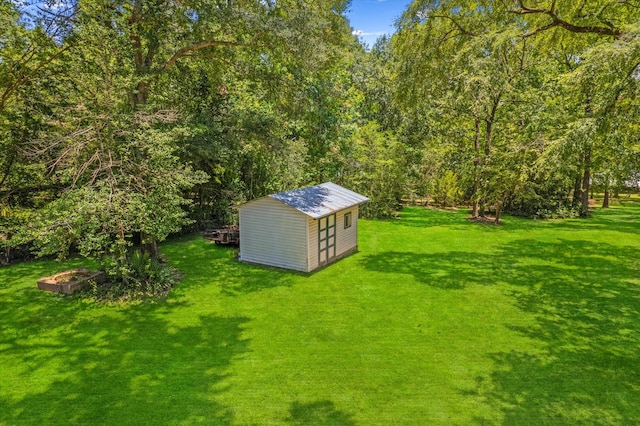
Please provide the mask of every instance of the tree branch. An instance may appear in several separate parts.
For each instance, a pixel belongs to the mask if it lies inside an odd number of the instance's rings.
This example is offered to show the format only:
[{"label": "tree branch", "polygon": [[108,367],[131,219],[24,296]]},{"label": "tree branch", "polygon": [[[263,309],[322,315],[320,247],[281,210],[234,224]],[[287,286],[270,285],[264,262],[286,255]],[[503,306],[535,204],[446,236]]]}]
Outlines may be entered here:
[{"label": "tree branch", "polygon": [[526,14],[532,14],[547,13],[550,11],[546,9],[534,8],[532,8],[525,6],[523,0],[518,0],[518,4],[520,9],[513,9],[509,10],[509,12],[517,14],[525,15]]},{"label": "tree branch", "polygon": [[41,62],[29,72],[18,79],[8,86],[5,90],[0,97],[0,111],[3,110],[11,94],[19,88],[23,84],[39,72],[41,69],[49,64],[67,50],[71,48],[71,46],[67,45],[51,55],[51,56],[45,59]]},{"label": "tree branch", "polygon": [[31,186],[25,187],[15,188],[8,190],[4,190],[0,191],[0,198],[7,198],[13,196],[24,196],[31,193],[38,192],[54,190],[59,190],[64,189],[64,186],[59,184],[46,184],[48,185]]},{"label": "tree branch", "polygon": [[616,38],[620,37],[623,33],[608,22],[604,22],[605,26],[590,25],[584,26],[576,25],[559,18],[556,12],[556,1],[553,0],[550,9],[535,8],[529,7],[524,4],[524,0],[518,0],[518,9],[508,9],[508,12],[519,15],[540,14],[546,15],[551,18],[551,23],[543,26],[523,35],[526,38],[555,27],[559,27],[571,32],[578,33],[589,33],[604,36],[612,36]]},{"label": "tree branch", "polygon": [[451,16],[445,15],[429,15],[430,17],[435,18],[440,18],[447,19],[453,23],[458,29],[462,34],[474,37],[478,35],[474,33],[467,30],[459,23],[453,18]]},{"label": "tree branch", "polygon": [[255,35],[250,41],[246,42],[215,40],[210,40],[184,47],[178,50],[165,62],[154,71],[154,74],[160,74],[168,68],[174,65],[177,61],[191,52],[214,46],[239,47],[253,47],[256,39],[266,31],[262,31]]},{"label": "tree branch", "polygon": [[569,23],[558,18],[554,16],[554,24],[563,28],[571,32],[580,33],[592,33],[605,36],[612,36],[617,38],[621,35],[621,31],[615,28],[608,27],[594,26],[580,26]]}]

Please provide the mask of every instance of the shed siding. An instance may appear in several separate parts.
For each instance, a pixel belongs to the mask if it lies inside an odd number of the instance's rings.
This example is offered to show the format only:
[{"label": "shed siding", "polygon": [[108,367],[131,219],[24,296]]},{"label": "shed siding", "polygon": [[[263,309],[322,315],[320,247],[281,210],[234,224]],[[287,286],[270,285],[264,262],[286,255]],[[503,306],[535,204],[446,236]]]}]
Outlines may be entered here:
[{"label": "shed siding", "polygon": [[308,233],[309,237],[308,246],[308,257],[309,271],[313,270],[318,268],[318,220],[308,217]]},{"label": "shed siding", "polygon": [[[358,248],[357,247],[357,233],[359,208],[356,206],[336,213],[336,259]],[[309,271],[316,269],[319,265],[318,258],[318,220],[308,217],[308,233],[309,237],[308,246],[308,259]],[[344,229],[344,218],[345,214],[351,212],[352,214],[352,227]]]},{"label": "shed siding", "polygon": [[[357,237],[358,215],[358,206],[338,212],[337,217],[337,229],[336,233],[337,237],[337,242],[336,255],[338,257],[352,250],[357,247]],[[352,224],[350,228],[344,229],[344,218],[345,214],[350,212],[352,213]]]},{"label": "shed siding", "polygon": [[242,261],[262,264],[301,271],[308,271],[307,240],[307,229],[308,219],[306,215],[276,200],[266,197],[246,204],[239,209],[240,241],[240,255]]}]

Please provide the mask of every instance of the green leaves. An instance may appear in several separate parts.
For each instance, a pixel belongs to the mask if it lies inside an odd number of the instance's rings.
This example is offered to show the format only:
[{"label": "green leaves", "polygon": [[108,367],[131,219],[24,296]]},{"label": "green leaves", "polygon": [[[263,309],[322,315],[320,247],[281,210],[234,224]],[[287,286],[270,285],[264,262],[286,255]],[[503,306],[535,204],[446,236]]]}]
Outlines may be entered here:
[{"label": "green leaves", "polygon": [[[581,200],[583,213],[588,209],[586,194],[592,172],[613,176],[609,170],[631,170],[635,136],[629,131],[638,118],[638,25],[640,10],[632,3],[603,0],[591,2],[551,1],[535,2],[519,1],[508,3],[458,0],[437,2],[416,0],[408,8],[399,23],[399,30],[391,42],[397,65],[395,101],[406,120],[402,131],[409,140],[424,140],[425,157],[452,159],[435,177],[442,178],[450,168],[462,175],[468,200],[489,205],[513,205],[524,199],[535,200],[537,210],[547,199],[549,206],[565,209],[562,199],[567,200],[572,192]],[[617,172],[617,182],[624,182],[623,172]]]},{"label": "green leaves", "polygon": [[[171,232],[177,232],[189,221],[184,206],[188,203],[183,197],[184,192],[196,184],[204,182],[208,176],[181,163],[173,153],[176,140],[184,135],[184,129],[176,128],[169,130],[148,129],[139,131],[122,140],[111,140],[109,148],[95,152],[88,163],[72,163],[76,169],[76,183],[40,213],[40,222],[29,231],[40,255],[54,254],[64,258],[71,247],[75,247],[83,256],[100,258],[109,253],[120,256],[132,242],[133,236],[142,233],[149,242],[163,241]],[[82,144],[74,149],[79,154],[88,145]]]},{"label": "green leaves", "polygon": [[395,137],[391,132],[382,132],[376,122],[370,122],[358,128],[348,147],[338,152],[338,155],[342,154],[343,169],[341,175],[340,183],[358,192],[365,193],[371,201],[362,207],[362,215],[369,217],[385,218],[394,216],[401,200],[406,191],[408,180],[405,148]]}]

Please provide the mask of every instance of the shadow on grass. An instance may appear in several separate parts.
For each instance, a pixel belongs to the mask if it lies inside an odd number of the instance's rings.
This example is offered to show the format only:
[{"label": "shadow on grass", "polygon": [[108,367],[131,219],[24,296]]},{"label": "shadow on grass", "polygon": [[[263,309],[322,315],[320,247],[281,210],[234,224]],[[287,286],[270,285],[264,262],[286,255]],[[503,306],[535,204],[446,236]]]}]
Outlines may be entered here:
[{"label": "shadow on grass", "polygon": [[629,279],[637,275],[640,265],[639,246],[616,246],[604,243],[596,243],[586,240],[559,240],[555,242],[543,242],[535,240],[523,239],[505,245],[488,255],[468,252],[449,252],[429,254],[411,252],[389,251],[361,257],[360,262],[364,268],[372,271],[411,274],[419,282],[435,287],[450,289],[462,289],[469,285],[490,285],[502,282],[526,286],[560,277],[570,283],[589,283],[595,280],[615,281],[617,279]]},{"label": "shadow on grass", "polygon": [[[640,423],[640,342],[640,267],[639,245],[615,245],[585,240],[562,240],[547,242],[526,239],[504,244],[488,257],[462,252],[423,254],[404,252],[389,252],[366,256],[361,261],[363,266],[372,271],[410,274],[420,283],[442,289],[464,290],[470,286],[499,285],[523,312],[535,318],[536,326],[526,328],[506,325],[524,336],[542,343],[547,349],[545,356],[535,356],[525,351],[489,354],[496,367],[492,373],[477,378],[477,388],[474,393],[503,415],[505,424],[544,424],[549,423],[572,424],[636,424]],[[492,419],[475,419],[480,423],[491,423]]]},{"label": "shadow on grass", "polygon": [[338,426],[355,426],[356,424],[351,415],[343,412],[336,409],[335,405],[332,401],[324,400],[310,403],[302,403],[297,401],[293,403],[289,411],[291,416],[286,420],[287,424],[306,426],[323,426],[327,425]]},{"label": "shadow on grass", "polygon": [[78,267],[85,267],[94,269],[98,267],[96,263],[89,260],[79,258],[75,258],[65,262],[59,262],[51,260],[45,261],[33,261],[18,263],[12,265],[0,267],[0,291],[4,288],[9,288],[19,281],[26,280],[32,280],[34,288],[36,288],[38,279],[42,277],[47,276],[70,269]]},{"label": "shadow on grass", "polygon": [[192,236],[177,240],[163,247],[163,252],[169,258],[171,265],[184,272],[184,280],[179,287],[186,289],[195,287],[215,285],[220,286],[222,293],[229,296],[246,294],[261,291],[280,286],[291,286],[293,278],[302,275],[292,271],[246,264],[236,260],[237,249],[232,247],[218,246],[200,237]]},{"label": "shadow on grass", "polygon": [[614,232],[629,233],[636,235],[640,233],[640,210],[633,205],[622,205],[607,209],[596,208],[590,217],[581,219],[538,221],[544,226],[554,229],[559,229],[576,232],[597,230]]},{"label": "shadow on grass", "polygon": [[4,319],[0,331],[0,358],[4,365],[3,383],[0,387],[0,424],[166,424],[203,422],[211,424],[232,424],[232,412],[214,400],[216,393],[224,391],[224,382],[231,362],[247,351],[248,342],[240,337],[247,318],[227,318],[205,315],[189,317],[184,324],[171,323],[167,318],[170,307],[148,303],[124,308],[89,307],[79,299],[64,298],[51,294],[41,297],[26,289],[11,292],[12,297],[0,304],[0,316]]},{"label": "shadow on grass", "polygon": [[530,257],[555,260],[559,266],[568,269],[565,273],[543,267],[516,267],[522,276],[528,276],[532,281],[528,286],[524,279],[518,283],[527,288],[512,292],[517,304],[524,312],[535,314],[537,326],[533,328],[511,327],[523,335],[546,343],[548,354],[543,359],[516,352],[494,354],[494,360],[498,368],[489,379],[492,385],[485,393],[496,407],[502,407],[505,414],[505,424],[523,424],[532,419],[539,419],[540,423],[603,424],[640,424],[640,410],[637,404],[640,399],[640,287],[638,247],[610,245],[585,241],[565,242],[556,244],[536,244],[530,251],[525,247],[514,244],[505,248],[515,260]]}]

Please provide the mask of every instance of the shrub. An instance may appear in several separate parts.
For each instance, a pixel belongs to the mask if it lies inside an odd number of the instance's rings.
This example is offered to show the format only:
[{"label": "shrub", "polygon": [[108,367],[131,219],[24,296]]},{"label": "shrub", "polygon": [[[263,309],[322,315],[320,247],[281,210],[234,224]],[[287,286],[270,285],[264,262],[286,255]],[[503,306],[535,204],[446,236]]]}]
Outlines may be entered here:
[{"label": "shrub", "polygon": [[153,258],[146,252],[137,249],[131,251],[122,259],[111,258],[104,266],[108,279],[106,283],[92,286],[91,291],[92,295],[98,299],[105,300],[118,300],[165,295],[178,281],[179,276],[178,271],[166,264]]},{"label": "shrub", "polygon": [[451,171],[446,171],[445,174],[438,178],[435,182],[433,192],[434,203],[440,207],[450,207],[455,206],[458,202],[462,192],[459,185],[459,178]]},{"label": "shrub", "polygon": [[352,152],[351,157],[345,161],[345,166],[339,183],[368,196],[370,201],[361,208],[361,215],[365,217],[386,218],[395,216],[399,208],[402,197],[407,187],[406,166],[406,149],[391,132],[382,131],[377,123],[370,122],[360,128],[354,135],[349,148]]},{"label": "shrub", "polygon": [[570,218],[579,216],[579,208],[572,205],[570,201],[565,197],[548,195],[544,196],[534,194],[526,197],[512,197],[507,203],[507,207],[505,211],[515,216],[529,217],[535,219],[543,219]]}]

